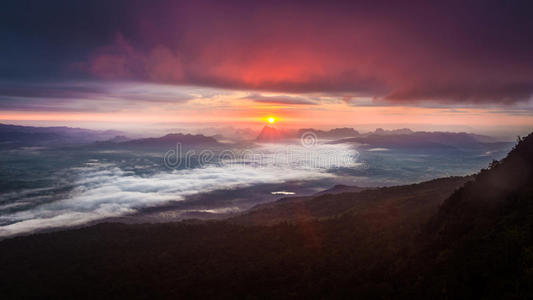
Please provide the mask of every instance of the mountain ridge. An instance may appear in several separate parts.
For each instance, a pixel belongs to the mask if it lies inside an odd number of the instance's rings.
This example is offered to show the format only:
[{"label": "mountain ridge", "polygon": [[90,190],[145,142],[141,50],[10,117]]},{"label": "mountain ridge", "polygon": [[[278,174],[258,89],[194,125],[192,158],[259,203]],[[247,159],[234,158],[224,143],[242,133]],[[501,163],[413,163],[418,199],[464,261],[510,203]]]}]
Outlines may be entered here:
[{"label": "mountain ridge", "polygon": [[43,127],[25,126],[5,124],[0,124],[0,143],[5,147],[9,146],[12,147],[42,145],[65,144],[78,144],[89,143],[108,140],[116,136],[123,135],[120,131],[110,130],[95,130],[62,126],[50,127]]},{"label": "mountain ridge", "polygon": [[216,139],[212,137],[208,137],[200,134],[192,135],[194,134],[171,133],[160,137],[154,138],[149,138],[137,139],[121,142],[117,144],[127,146],[162,146],[167,147],[176,146],[176,144],[193,145],[218,145],[219,143]]}]

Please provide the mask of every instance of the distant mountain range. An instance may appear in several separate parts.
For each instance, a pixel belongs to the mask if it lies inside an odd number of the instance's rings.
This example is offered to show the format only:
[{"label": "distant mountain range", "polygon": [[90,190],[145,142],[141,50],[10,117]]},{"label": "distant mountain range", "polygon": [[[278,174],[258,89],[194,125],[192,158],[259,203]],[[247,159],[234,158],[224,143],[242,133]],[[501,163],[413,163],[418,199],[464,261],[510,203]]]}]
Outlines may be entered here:
[{"label": "distant mountain range", "polygon": [[345,143],[353,143],[368,148],[393,149],[406,149],[412,151],[436,151],[479,150],[490,151],[493,149],[500,148],[503,144],[508,145],[512,145],[512,143],[498,141],[492,137],[464,132],[457,133],[453,132],[433,132],[413,131],[407,128],[392,130],[386,130],[379,128],[372,132],[366,133],[361,133],[352,128],[338,128],[327,131],[308,128],[295,131],[284,131],[271,126],[265,126],[256,139],[257,142],[265,142],[274,143],[299,138],[304,135],[310,133],[314,134],[321,142],[334,144]]},{"label": "distant mountain range", "polygon": [[177,143],[185,145],[214,145],[219,144],[215,138],[202,135],[183,134],[179,133],[173,134],[168,134],[164,136],[155,138],[131,139],[125,136],[121,131],[109,130],[102,131],[77,128],[63,127],[41,127],[23,126],[0,124],[0,148],[10,148],[34,146],[53,146],[70,145],[91,144],[96,142],[95,146],[123,146],[128,147],[132,146],[139,147],[175,147]]},{"label": "distant mountain range", "polygon": [[296,137],[300,137],[304,134],[310,132],[314,133],[318,138],[325,139],[338,139],[343,138],[360,136],[360,133],[356,130],[352,128],[337,128],[327,131],[314,129],[312,128],[305,128],[303,129],[299,129],[296,134]]},{"label": "distant mountain range", "polygon": [[164,136],[157,138],[151,138],[137,139],[118,143],[122,146],[128,146],[151,147],[174,147],[178,144],[189,145],[215,145],[219,144],[215,138],[202,135],[183,134],[177,133],[179,134],[168,134]]},{"label": "distant mountain range", "polygon": [[330,140],[337,139],[360,136],[362,135],[359,132],[352,128],[337,128],[327,131],[310,128],[305,128],[297,130],[287,130],[279,129],[273,126],[266,125],[261,131],[257,137],[255,141],[262,142],[268,142],[270,143],[283,141],[288,139],[292,139],[299,138],[303,135],[307,133],[311,133],[316,134],[317,138]]},{"label": "distant mountain range", "polygon": [[10,147],[35,146],[67,144],[81,144],[107,140],[122,134],[121,132],[113,130],[108,130],[102,131],[77,128],[63,127],[43,127],[23,126],[0,124],[0,148]]},{"label": "distant mountain range", "polygon": [[[377,129],[373,132],[361,133],[352,128],[338,128],[327,131],[314,129],[286,130],[277,128],[273,126],[265,126],[254,141],[259,142],[266,142],[271,143],[282,142],[299,138],[304,134],[310,132],[316,135],[320,142],[335,143],[353,143],[370,148],[409,149],[414,151],[441,150],[452,151],[460,149],[479,149],[488,151],[502,144],[491,137],[468,133],[436,132],[415,132],[407,128],[395,130],[389,130]],[[184,145],[218,145],[217,139],[207,136],[175,133],[156,138],[130,139],[121,132],[113,130],[94,130],[65,127],[37,127],[0,124],[0,148],[11,148],[33,146],[51,146],[88,144],[96,142],[102,146],[170,147],[180,143]]]},{"label": "distant mountain range", "polygon": [[505,142],[498,142],[490,137],[467,133],[437,132],[412,132],[408,134],[402,133],[395,134],[391,133],[386,134],[374,133],[357,137],[343,139],[330,142],[331,143],[355,143],[369,146],[367,147],[402,149],[447,149],[451,150],[456,149],[485,149],[490,150],[494,146],[505,144],[512,144]]}]

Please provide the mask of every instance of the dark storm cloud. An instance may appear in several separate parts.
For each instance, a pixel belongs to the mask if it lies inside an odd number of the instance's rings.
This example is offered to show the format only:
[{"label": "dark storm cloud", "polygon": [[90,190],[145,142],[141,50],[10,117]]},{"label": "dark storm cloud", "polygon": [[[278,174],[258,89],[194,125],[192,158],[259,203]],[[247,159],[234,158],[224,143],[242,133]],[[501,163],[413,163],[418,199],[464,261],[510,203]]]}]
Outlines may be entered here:
[{"label": "dark storm cloud", "polygon": [[[345,92],[356,95],[376,97],[392,102],[413,102],[436,101],[444,103],[513,103],[529,99],[533,92],[533,19],[530,15],[532,4],[528,1],[447,1],[442,3],[423,1],[400,2],[396,1],[271,1],[267,3],[248,1],[166,1],[14,1],[4,4],[0,17],[0,37],[3,41],[0,58],[0,77],[20,81],[30,78],[130,80],[289,92]],[[57,91],[59,99],[63,92]]]},{"label": "dark storm cloud", "polygon": [[38,83],[32,82],[19,83],[11,81],[0,82],[0,110],[41,111],[118,111],[125,107],[136,105],[145,105],[157,103],[162,104],[169,104],[182,103],[198,97],[194,95],[186,88],[179,88],[152,84],[134,83],[78,82],[72,81],[58,82],[42,82]]}]

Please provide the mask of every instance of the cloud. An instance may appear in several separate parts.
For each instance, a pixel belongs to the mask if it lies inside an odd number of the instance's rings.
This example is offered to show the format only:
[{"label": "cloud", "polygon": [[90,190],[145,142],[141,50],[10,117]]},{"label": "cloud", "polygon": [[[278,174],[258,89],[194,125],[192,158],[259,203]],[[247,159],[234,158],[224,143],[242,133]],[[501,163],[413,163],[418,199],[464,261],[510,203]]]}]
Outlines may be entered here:
[{"label": "cloud", "polygon": [[[353,167],[357,165],[354,159],[356,152],[347,145],[317,145],[316,149],[311,150],[302,146],[267,145],[255,150],[260,156],[247,156],[233,160],[222,166],[211,166],[158,173],[148,176],[137,176],[112,164],[94,163],[78,169],[78,180],[73,184],[74,190],[65,197],[54,201],[47,199],[44,203],[15,212],[0,214],[0,237],[9,236],[43,229],[79,225],[106,218],[134,213],[144,208],[157,206],[174,201],[180,201],[191,195],[210,192],[215,190],[236,188],[268,183],[282,183],[293,180],[309,180],[335,177],[328,170],[335,167]],[[13,200],[14,195],[6,195],[4,200]],[[27,198],[23,197],[19,201]]]},{"label": "cloud", "polygon": [[[200,97],[198,89],[189,87],[180,87],[149,83],[122,82],[108,83],[100,81],[66,81],[64,82],[52,82],[40,83],[30,82],[24,83],[0,82],[0,110],[55,111],[87,111],[91,112],[98,111],[117,111],[133,105],[150,105],[155,103],[166,104],[179,104]],[[211,92],[206,89],[206,93]]]},{"label": "cloud", "polygon": [[137,79],[148,80],[158,82],[180,82],[184,77],[181,60],[175,53],[167,47],[162,45],[156,45],[147,52],[143,53],[133,47],[124,37],[121,33],[117,33],[115,40],[112,44],[99,48],[93,53],[88,61],[75,64],[81,71],[85,71],[100,78],[109,79]]},{"label": "cloud", "polygon": [[74,5],[64,1],[49,3],[37,1],[10,4],[1,12],[5,25],[0,35],[5,42],[0,59],[0,77],[87,78],[117,79],[291,93],[334,93],[345,92],[358,97],[374,97],[392,102],[411,103],[434,101],[445,103],[514,103],[528,100],[533,92],[533,43],[530,38],[533,26],[530,2],[466,1],[453,0],[442,3],[419,1],[396,3],[377,1],[307,1],[261,2],[240,0],[220,2],[207,0],[191,1],[116,1],[111,5],[104,0]]},{"label": "cloud", "polygon": [[274,96],[265,96],[258,93],[253,93],[243,98],[248,99],[257,102],[261,103],[280,104],[304,105],[315,105],[319,104],[317,101],[302,97],[288,96],[284,95]]},{"label": "cloud", "polygon": [[470,83],[466,82],[437,84],[433,82],[427,82],[413,87],[401,88],[387,95],[383,100],[391,102],[408,103],[423,100],[433,100],[437,102],[441,101],[446,102],[447,99],[455,99],[464,104],[477,104],[487,102],[498,104],[509,104],[517,102],[526,102],[533,98],[533,82],[515,82],[506,78],[502,78],[498,81],[480,79],[481,82]]}]

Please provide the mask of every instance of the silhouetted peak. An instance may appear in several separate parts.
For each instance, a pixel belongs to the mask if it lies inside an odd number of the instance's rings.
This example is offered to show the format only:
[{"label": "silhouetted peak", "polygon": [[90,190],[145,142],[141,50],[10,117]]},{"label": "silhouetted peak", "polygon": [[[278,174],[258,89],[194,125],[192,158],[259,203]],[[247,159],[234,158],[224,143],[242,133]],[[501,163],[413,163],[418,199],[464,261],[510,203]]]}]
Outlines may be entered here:
[{"label": "silhouetted peak", "polygon": [[265,142],[274,142],[283,139],[283,135],[281,131],[271,126],[267,125],[265,125],[258,136],[257,135],[256,141]]}]

